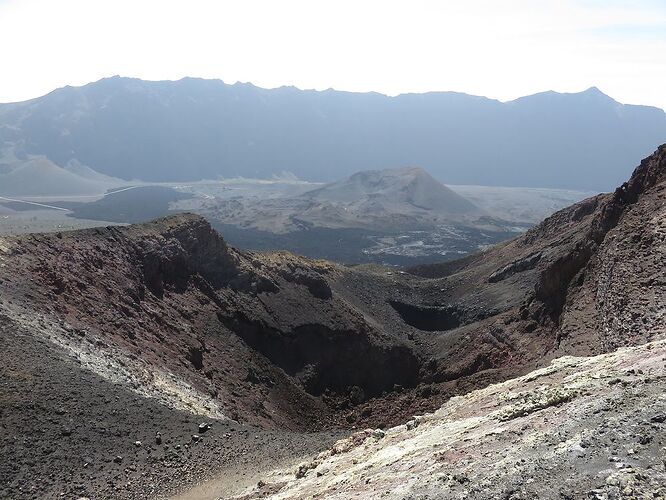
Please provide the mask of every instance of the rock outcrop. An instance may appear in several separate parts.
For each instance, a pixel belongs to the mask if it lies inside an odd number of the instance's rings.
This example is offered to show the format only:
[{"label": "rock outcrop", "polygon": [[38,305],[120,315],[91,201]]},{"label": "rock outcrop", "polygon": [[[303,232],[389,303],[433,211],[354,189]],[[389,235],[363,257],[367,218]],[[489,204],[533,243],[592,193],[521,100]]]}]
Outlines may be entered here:
[{"label": "rock outcrop", "polygon": [[538,499],[582,498],[611,499],[661,498],[666,495],[665,440],[666,402],[662,396],[666,388],[663,358],[666,354],[666,344],[662,340],[589,358],[564,357],[528,375],[451,399],[436,412],[418,417],[403,425],[379,432],[369,429],[337,442],[329,449],[293,468],[274,471],[236,498],[304,499],[309,498],[346,499],[355,497],[397,499],[411,498]]}]

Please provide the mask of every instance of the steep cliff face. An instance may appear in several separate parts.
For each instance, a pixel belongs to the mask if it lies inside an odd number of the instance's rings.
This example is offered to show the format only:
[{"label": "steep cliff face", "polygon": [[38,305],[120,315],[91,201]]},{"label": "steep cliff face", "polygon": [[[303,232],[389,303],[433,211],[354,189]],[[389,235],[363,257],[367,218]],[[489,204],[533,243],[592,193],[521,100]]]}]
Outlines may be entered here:
[{"label": "steep cliff face", "polygon": [[[114,227],[54,235],[39,235],[7,240],[7,279],[3,284],[5,298],[14,297],[6,306],[17,314],[35,314],[65,329],[80,333],[83,339],[104,344],[133,371],[162,370],[191,386],[213,413],[256,424],[300,429],[323,425],[331,419],[330,408],[320,397],[361,402],[399,385],[409,387],[417,384],[420,361],[415,353],[402,342],[372,326],[355,308],[331,290],[328,282],[341,272],[334,265],[322,262],[311,262],[286,254],[266,256],[242,253],[230,248],[202,217],[184,215],[126,228]],[[75,349],[84,349],[65,334],[59,340]]]},{"label": "steep cliff face", "polygon": [[[598,218],[597,237],[600,241],[594,255],[569,292],[560,327],[561,349],[566,352],[575,351],[580,342],[592,343],[596,348],[593,352],[646,342],[663,333],[666,326],[664,312],[666,304],[664,265],[666,249],[666,147],[662,147],[652,156],[644,160],[628,181],[610,195]],[[595,339],[591,342],[585,339],[590,334]]]},{"label": "steep cliff face", "polygon": [[[464,297],[468,292],[467,287],[481,289],[484,275],[488,273],[486,291],[506,295],[520,289],[525,291],[517,320],[534,320],[529,333],[550,329],[555,333],[553,352],[595,353],[635,342],[649,340],[662,319],[659,313],[663,271],[660,266],[664,253],[664,191],[666,179],[666,147],[662,146],[651,156],[642,161],[629,180],[612,193],[593,197],[557,213],[512,242],[456,263],[414,268],[413,273],[433,278],[440,276],[447,283],[459,283],[455,290]],[[489,272],[493,265],[509,259],[509,263]]]}]

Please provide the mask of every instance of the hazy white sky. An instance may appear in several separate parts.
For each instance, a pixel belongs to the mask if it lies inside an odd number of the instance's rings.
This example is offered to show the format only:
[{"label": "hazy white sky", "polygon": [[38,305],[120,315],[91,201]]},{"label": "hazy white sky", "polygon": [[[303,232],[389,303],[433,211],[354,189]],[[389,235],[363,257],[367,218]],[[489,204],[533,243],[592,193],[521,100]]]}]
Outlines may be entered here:
[{"label": "hazy white sky", "polygon": [[178,79],[184,76],[219,78],[227,82],[248,81],[265,88],[291,84],[303,88],[375,91],[391,94],[437,90],[454,90],[506,100],[548,89],[566,92],[597,86],[621,102],[654,105],[666,108],[666,0],[237,0],[0,0],[0,103],[28,99],[67,84],[78,85],[116,74],[151,79]]}]

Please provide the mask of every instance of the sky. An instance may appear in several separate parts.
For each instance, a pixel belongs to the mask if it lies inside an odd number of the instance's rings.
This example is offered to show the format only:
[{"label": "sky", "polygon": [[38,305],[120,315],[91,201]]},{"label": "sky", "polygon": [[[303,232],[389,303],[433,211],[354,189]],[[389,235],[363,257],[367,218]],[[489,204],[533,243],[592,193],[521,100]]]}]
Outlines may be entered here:
[{"label": "sky", "polygon": [[455,91],[507,100],[542,91],[576,92],[595,86],[621,102],[666,107],[666,0],[259,0],[0,0],[0,103],[35,98],[63,85],[80,85],[115,74],[152,80],[177,79],[188,76],[247,82],[266,88],[293,85],[301,88],[380,92],[391,95],[408,92]]}]

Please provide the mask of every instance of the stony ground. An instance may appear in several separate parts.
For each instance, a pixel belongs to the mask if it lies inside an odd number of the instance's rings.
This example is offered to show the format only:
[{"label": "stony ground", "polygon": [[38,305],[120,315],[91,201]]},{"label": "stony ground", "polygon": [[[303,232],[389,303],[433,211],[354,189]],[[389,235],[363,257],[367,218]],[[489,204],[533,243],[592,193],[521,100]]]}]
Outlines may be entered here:
[{"label": "stony ground", "polygon": [[339,433],[293,433],[279,430],[269,431],[172,409],[153,398],[140,396],[122,384],[114,384],[90,371],[81,369],[81,362],[33,331],[2,317],[0,324],[0,349],[4,355],[0,370],[0,498],[15,499],[74,498],[82,496],[98,499],[109,498],[152,498],[161,497],[214,477],[214,473],[235,474],[239,481],[258,472],[323,448],[339,437]]},{"label": "stony ground", "polygon": [[562,357],[549,366],[522,377],[453,398],[435,413],[418,416],[403,425],[385,431],[368,429],[338,442],[329,450],[297,467],[272,473],[239,498],[303,499],[307,498],[474,499],[666,498],[666,340],[590,358]]}]

